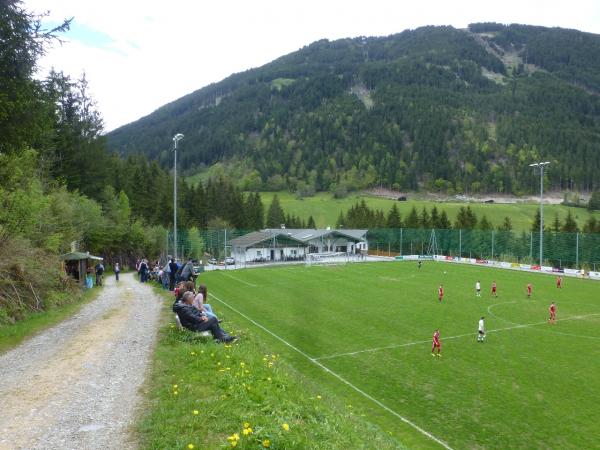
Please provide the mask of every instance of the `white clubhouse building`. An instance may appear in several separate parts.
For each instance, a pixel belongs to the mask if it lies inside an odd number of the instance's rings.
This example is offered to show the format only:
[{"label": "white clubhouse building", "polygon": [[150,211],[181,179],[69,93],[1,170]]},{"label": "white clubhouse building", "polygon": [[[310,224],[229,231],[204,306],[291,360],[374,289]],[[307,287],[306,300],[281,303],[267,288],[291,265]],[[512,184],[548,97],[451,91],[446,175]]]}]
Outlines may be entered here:
[{"label": "white clubhouse building", "polygon": [[366,236],[368,230],[344,229],[337,230],[327,229],[282,229],[267,229],[250,233],[233,239],[228,243],[231,248],[231,256],[238,262],[247,262],[301,261],[309,258],[332,254],[363,255],[367,253],[368,247]]}]

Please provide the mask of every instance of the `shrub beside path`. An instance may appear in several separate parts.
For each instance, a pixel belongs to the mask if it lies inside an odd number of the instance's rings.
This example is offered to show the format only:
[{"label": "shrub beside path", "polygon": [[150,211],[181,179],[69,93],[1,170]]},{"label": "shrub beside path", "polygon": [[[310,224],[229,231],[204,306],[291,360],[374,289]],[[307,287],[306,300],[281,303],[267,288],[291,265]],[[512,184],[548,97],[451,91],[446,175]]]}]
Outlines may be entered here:
[{"label": "shrub beside path", "polygon": [[155,294],[150,286],[139,283],[131,274],[123,274],[117,285],[113,277],[105,278],[105,287],[98,297],[73,317],[25,342],[16,348],[0,356],[0,449],[134,449],[136,445],[131,429],[136,417],[136,410],[142,398],[140,392],[157,335],[161,307],[164,301]]}]

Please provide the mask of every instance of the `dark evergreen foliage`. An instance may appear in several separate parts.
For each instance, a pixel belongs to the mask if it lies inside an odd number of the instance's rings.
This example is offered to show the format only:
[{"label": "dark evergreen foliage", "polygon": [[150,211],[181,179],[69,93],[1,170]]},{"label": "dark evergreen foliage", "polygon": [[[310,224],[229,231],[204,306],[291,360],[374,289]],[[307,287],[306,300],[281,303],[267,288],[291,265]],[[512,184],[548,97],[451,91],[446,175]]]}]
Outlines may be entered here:
[{"label": "dark evergreen foliage", "polygon": [[[258,189],[278,190],[286,188],[300,193],[329,190],[341,198],[352,190],[377,185],[413,190],[420,189],[456,192],[488,192],[525,193],[537,190],[536,175],[527,165],[542,158],[553,162],[547,173],[546,188],[590,190],[599,189],[600,153],[598,146],[600,131],[600,36],[573,30],[487,23],[470,25],[470,32],[449,27],[425,27],[385,37],[321,40],[259,68],[232,75],[221,82],[206,87],[165,106],[145,118],[108,134],[109,147],[123,154],[143,153],[166,167],[171,167],[170,140],[174,129],[186,134],[187,151],[182,153],[182,164],[190,174],[218,162],[245,167],[245,175],[236,180],[237,184]],[[500,58],[508,52],[523,63],[505,65]]]}]

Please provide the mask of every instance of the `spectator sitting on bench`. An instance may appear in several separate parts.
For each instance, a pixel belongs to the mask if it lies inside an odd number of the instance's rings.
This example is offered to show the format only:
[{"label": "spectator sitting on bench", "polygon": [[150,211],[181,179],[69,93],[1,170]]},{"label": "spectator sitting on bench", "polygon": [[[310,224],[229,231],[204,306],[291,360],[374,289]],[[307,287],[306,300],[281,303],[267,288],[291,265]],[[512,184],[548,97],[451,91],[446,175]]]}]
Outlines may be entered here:
[{"label": "spectator sitting on bench", "polygon": [[208,300],[207,289],[206,285],[203,284],[199,286],[197,295],[194,297],[193,305],[207,316],[210,317],[214,317],[218,319],[216,315],[213,313],[211,305],[207,303]]},{"label": "spectator sitting on bench", "polygon": [[216,342],[223,343],[231,343],[237,340],[237,337],[230,335],[220,328],[218,321],[215,317],[208,317],[195,307],[192,304],[195,296],[193,292],[188,291],[183,295],[182,300],[176,302],[173,306],[173,310],[178,316],[183,327],[193,331],[201,332],[204,331],[210,331]]}]

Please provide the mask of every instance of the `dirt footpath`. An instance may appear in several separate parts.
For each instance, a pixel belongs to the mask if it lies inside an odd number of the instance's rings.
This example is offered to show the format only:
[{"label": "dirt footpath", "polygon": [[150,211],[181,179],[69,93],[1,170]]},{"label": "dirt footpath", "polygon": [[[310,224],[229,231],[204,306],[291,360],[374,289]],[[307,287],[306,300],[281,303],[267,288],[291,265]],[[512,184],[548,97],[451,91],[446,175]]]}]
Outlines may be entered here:
[{"label": "dirt footpath", "polygon": [[77,315],[46,331],[0,357],[0,449],[59,449],[63,450],[112,449],[132,449],[137,447],[131,436],[131,429],[141,397],[139,391],[144,379],[157,333],[160,310],[164,300],[157,296],[148,285],[141,284],[130,274],[125,274],[117,284],[112,276],[105,280],[105,288],[96,300],[85,306]]}]

